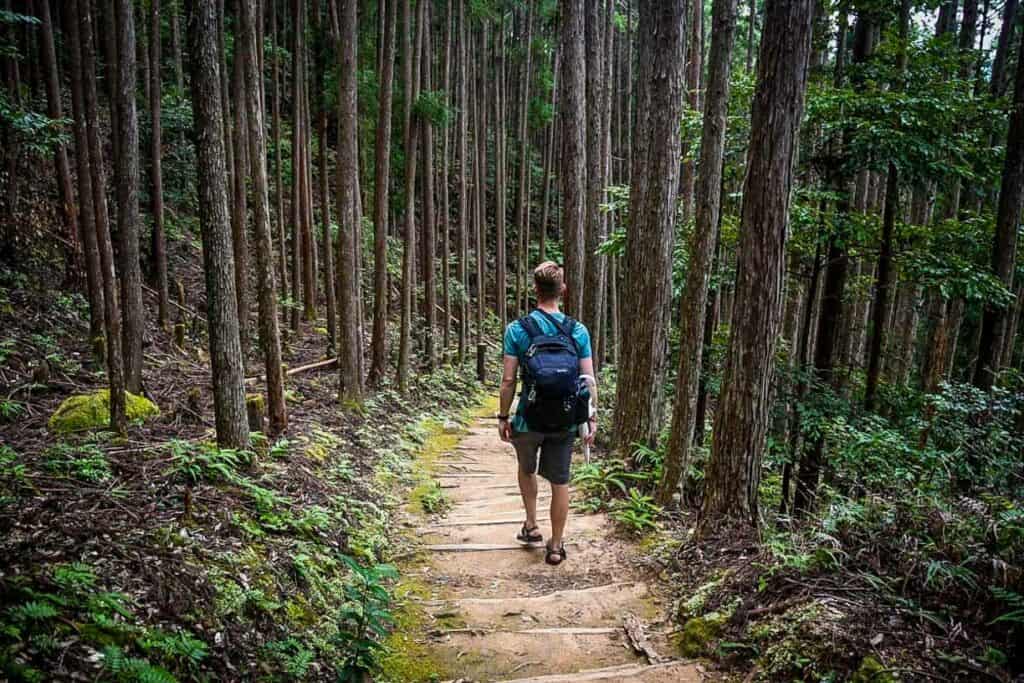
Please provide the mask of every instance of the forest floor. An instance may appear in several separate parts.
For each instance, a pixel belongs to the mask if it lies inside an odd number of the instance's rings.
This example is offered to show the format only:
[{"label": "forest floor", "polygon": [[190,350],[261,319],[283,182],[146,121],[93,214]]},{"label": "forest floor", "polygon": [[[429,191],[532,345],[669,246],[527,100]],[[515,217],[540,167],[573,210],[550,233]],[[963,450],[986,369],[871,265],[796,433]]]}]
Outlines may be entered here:
[{"label": "forest floor", "polygon": [[[390,679],[411,681],[434,674],[460,681],[558,682],[591,681],[657,683],[702,681],[707,675],[703,665],[672,658],[670,599],[658,587],[657,576],[645,576],[635,560],[644,550],[616,529],[605,514],[571,513],[566,534],[567,560],[557,568],[544,564],[542,543],[533,548],[516,544],[515,537],[523,518],[512,448],[499,440],[492,420],[477,418],[456,446],[427,463],[446,495],[449,508],[444,516],[412,516],[420,544],[417,559],[402,570],[406,590],[417,593],[418,618],[408,619],[392,644],[415,643],[417,672],[401,671],[412,660],[398,657],[384,665]],[[537,519],[545,536],[549,531],[549,492],[542,481]]]}]

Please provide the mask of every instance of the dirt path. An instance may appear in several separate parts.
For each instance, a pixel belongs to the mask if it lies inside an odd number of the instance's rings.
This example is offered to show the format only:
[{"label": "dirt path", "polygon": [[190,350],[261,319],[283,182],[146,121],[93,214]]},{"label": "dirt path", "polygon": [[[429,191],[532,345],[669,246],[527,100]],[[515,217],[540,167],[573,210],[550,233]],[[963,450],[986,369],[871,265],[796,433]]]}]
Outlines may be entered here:
[{"label": "dirt path", "polygon": [[[669,627],[662,619],[666,605],[637,576],[627,559],[638,548],[611,535],[611,522],[604,515],[570,514],[566,536],[568,559],[560,568],[545,565],[542,549],[525,549],[513,541],[523,519],[511,447],[498,439],[493,420],[477,420],[453,451],[442,456],[434,465],[434,473],[454,505],[445,518],[421,519],[417,533],[427,545],[429,562],[412,570],[433,598],[425,605],[434,627],[416,638],[455,681],[555,682],[588,681],[660,683],[702,681],[701,667],[690,662],[669,661],[666,656],[673,650],[664,633]],[[655,656],[654,662],[636,652],[624,626],[627,622],[644,624]],[[547,536],[550,493],[542,481],[538,511],[541,530]]]}]

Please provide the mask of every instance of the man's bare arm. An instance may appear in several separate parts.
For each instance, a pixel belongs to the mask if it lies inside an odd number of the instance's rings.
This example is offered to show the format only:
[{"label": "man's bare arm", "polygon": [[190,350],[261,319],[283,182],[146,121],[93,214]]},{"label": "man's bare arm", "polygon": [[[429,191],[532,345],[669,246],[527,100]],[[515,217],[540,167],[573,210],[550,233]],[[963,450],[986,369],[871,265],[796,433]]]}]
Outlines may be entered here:
[{"label": "man's bare arm", "polygon": [[589,382],[591,402],[595,410],[598,404],[597,397],[597,388],[596,377],[594,373],[593,358],[580,359],[580,375],[588,375],[594,378],[592,382]]},{"label": "man's bare arm", "polygon": [[503,374],[500,388],[499,415],[508,415],[511,408],[515,393],[516,385],[516,379],[519,362],[516,356],[505,355],[503,358]]}]

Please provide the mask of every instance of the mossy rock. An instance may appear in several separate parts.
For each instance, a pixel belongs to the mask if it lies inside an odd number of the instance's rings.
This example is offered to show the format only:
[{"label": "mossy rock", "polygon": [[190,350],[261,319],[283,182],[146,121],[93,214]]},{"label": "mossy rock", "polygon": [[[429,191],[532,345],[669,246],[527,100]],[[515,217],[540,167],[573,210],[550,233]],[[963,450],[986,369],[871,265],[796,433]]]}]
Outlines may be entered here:
[{"label": "mossy rock", "polygon": [[872,656],[865,656],[862,661],[860,666],[853,674],[850,679],[850,683],[894,683],[895,679],[889,671],[879,660]]},{"label": "mossy rock", "polygon": [[[51,417],[48,423],[50,430],[62,434],[108,428],[110,424],[110,396],[108,388],[91,394],[74,395],[65,399]],[[157,405],[148,399],[126,391],[126,414],[129,421],[142,420],[160,415],[160,411]]]},{"label": "mossy rock", "polygon": [[712,650],[711,643],[717,639],[721,634],[728,618],[722,613],[711,612],[701,617],[695,617],[687,620],[677,638],[677,644],[682,655],[688,658],[695,658],[709,654]]}]

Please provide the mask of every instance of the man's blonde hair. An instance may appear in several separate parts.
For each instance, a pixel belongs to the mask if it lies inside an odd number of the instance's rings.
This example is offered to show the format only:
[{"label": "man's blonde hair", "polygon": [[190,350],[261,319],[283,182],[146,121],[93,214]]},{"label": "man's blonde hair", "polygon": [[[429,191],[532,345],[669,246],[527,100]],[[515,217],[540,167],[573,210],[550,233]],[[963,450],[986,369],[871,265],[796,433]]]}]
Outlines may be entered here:
[{"label": "man's blonde hair", "polygon": [[560,297],[562,293],[564,281],[564,276],[562,267],[552,261],[545,261],[536,267],[533,272],[534,281],[538,296],[542,299],[547,300],[554,299]]}]

